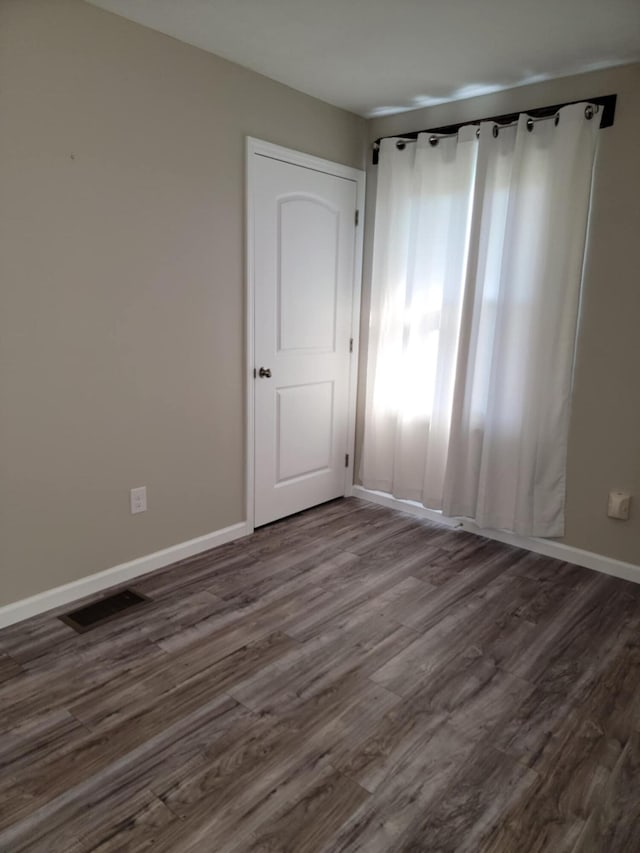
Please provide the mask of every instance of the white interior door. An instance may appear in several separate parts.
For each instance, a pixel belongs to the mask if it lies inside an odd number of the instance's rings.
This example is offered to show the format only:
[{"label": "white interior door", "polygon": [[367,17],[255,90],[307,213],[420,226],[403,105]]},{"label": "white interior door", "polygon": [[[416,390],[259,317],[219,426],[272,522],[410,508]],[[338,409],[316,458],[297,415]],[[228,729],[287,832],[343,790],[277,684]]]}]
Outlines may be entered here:
[{"label": "white interior door", "polygon": [[255,153],[252,174],[252,258],[254,289],[254,460],[254,524],[258,526],[345,494],[346,455],[349,447],[349,399],[355,248],[356,181]]}]

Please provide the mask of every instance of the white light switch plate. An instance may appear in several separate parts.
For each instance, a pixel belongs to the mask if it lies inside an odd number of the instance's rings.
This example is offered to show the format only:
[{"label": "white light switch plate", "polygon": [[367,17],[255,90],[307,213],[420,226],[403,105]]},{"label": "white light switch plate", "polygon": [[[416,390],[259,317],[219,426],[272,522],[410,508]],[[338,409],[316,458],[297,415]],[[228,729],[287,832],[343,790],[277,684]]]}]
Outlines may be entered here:
[{"label": "white light switch plate", "polygon": [[146,486],[134,488],[130,490],[130,506],[132,514],[143,512],[147,510],[147,499]]}]

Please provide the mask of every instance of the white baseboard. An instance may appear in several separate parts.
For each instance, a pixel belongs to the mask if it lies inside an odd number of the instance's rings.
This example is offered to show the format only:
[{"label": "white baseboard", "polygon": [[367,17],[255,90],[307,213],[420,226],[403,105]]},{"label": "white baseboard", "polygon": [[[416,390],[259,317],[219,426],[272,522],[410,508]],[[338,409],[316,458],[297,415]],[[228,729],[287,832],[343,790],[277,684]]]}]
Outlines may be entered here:
[{"label": "white baseboard", "polygon": [[245,536],[253,531],[247,522],[241,522],[110,568],[9,604],[0,608],[0,628],[4,627],[128,581]]},{"label": "white baseboard", "polygon": [[[0,628],[2,628],[136,578],[250,534],[253,530],[248,522],[241,522],[230,526],[147,555],[7,605],[0,607]],[[523,537],[503,531],[479,528],[471,519],[451,519],[436,511],[427,509],[417,502],[401,500],[385,493],[369,490],[355,484],[349,491],[353,496],[381,505],[485,537],[640,584],[640,566],[601,555],[555,541],[532,537]]]},{"label": "white baseboard", "polygon": [[454,519],[443,516],[440,512],[428,509],[416,502],[397,499],[388,494],[366,489],[361,486],[354,485],[351,492],[353,496],[384,506],[402,511],[478,535],[584,567],[640,584],[640,566],[574,547],[554,540],[534,537],[524,537],[504,531],[481,528],[470,519],[458,518]]}]

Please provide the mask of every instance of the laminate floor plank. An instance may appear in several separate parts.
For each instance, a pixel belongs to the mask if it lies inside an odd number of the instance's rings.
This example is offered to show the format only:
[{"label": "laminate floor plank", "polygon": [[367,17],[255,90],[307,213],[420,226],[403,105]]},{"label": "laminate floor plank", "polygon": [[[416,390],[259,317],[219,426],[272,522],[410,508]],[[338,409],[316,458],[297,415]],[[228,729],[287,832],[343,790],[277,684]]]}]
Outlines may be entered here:
[{"label": "laminate floor plank", "polygon": [[267,578],[275,587],[282,581],[313,568],[322,562],[340,555],[341,550],[332,543],[321,540],[312,540],[308,542],[291,545],[273,554],[261,556],[259,562],[254,564],[246,571],[241,567],[235,567],[229,572],[214,574],[207,583],[207,588],[222,598],[231,599],[251,588],[256,583],[263,583]]},{"label": "laminate floor plank", "polygon": [[32,844],[54,838],[76,839],[86,823],[92,821],[103,808],[108,823],[112,805],[121,796],[133,797],[148,787],[160,772],[168,772],[174,767],[199,754],[238,719],[246,715],[246,710],[225,696],[200,704],[195,711],[189,712],[163,727],[136,728],[129,726],[129,732],[114,733],[108,738],[87,737],[80,748],[57,755],[53,764],[41,778],[24,780],[23,786],[33,798],[27,808],[19,796],[5,796],[13,821],[0,835],[0,843],[15,851],[28,850]]},{"label": "laminate floor plank", "polygon": [[79,635],[56,617],[73,607],[60,608],[0,631],[0,852],[5,853],[75,853],[152,850],[156,853],[434,853],[440,851],[479,853],[636,853],[640,848],[640,586],[349,497],[260,528],[254,534],[150,574],[131,584],[151,598],[144,606]]},{"label": "laminate floor plank", "polygon": [[13,659],[21,663],[29,660],[53,649],[60,643],[75,635],[74,629],[55,618],[56,610],[13,625],[0,630],[0,651],[8,655]]},{"label": "laminate floor plank", "polygon": [[466,651],[473,657],[480,656],[487,651],[518,631],[519,621],[510,620],[509,614],[522,599],[523,591],[510,577],[504,581],[490,585],[481,596],[476,594],[457,596],[453,604],[444,599],[442,607],[434,609],[434,601],[445,598],[437,587],[434,597],[428,604],[428,612],[423,612],[419,621],[411,623],[420,636],[372,675],[373,680],[404,696],[410,696],[423,685],[432,680],[434,672]]},{"label": "laminate floor plank", "polygon": [[[607,735],[608,743],[607,751],[614,761],[629,737],[640,714],[640,650],[638,646],[640,635],[631,628],[618,637],[618,643],[611,646],[605,658],[592,657],[591,666],[551,668],[523,696],[520,705],[498,726],[491,738],[496,747],[520,761],[543,772],[553,764],[556,746],[565,732],[577,731],[581,721],[590,720],[589,725]],[[603,757],[604,762],[610,766],[612,759]]]},{"label": "laminate floor plank", "polygon": [[251,839],[236,847],[237,853],[263,853],[267,850],[289,851],[293,853],[314,853],[330,840],[347,820],[368,798],[363,789],[338,772],[332,769],[310,787],[300,792],[293,802],[282,808],[255,830]]},{"label": "laminate floor plank", "polygon": [[628,741],[618,761],[609,778],[604,794],[587,821],[574,849],[583,853],[599,853],[603,851],[610,853],[624,853],[638,849],[638,828],[640,824],[640,798],[638,788],[638,779],[640,775],[640,734],[634,732]]},{"label": "laminate floor plank", "polygon": [[238,647],[228,654],[208,658],[205,650],[199,647],[198,651],[206,653],[190,657],[183,653],[174,660],[169,656],[147,674],[136,674],[133,684],[127,682],[108,686],[97,696],[85,698],[80,702],[70,704],[69,709],[74,716],[81,720],[93,731],[106,731],[130,719],[135,720],[158,705],[182,703],[189,694],[197,696],[203,691],[210,695],[222,693],[283,656],[296,646],[295,641],[279,631]]},{"label": "laminate floor plank", "polygon": [[623,590],[611,591],[607,576],[601,576],[593,586],[587,588],[563,607],[557,617],[529,648],[514,671],[533,683],[549,677],[550,673],[571,670],[576,678],[582,671],[594,667],[606,654],[609,647],[617,643],[622,633],[638,627],[640,615],[637,600]]},{"label": "laminate floor plank", "polygon": [[[386,529],[381,523],[382,519],[378,519],[378,526],[375,539],[372,543],[369,538],[363,543],[354,542],[352,546],[347,548],[350,552],[373,561],[377,564],[386,565],[409,556],[414,558],[419,557],[426,560],[442,553],[442,544],[450,534],[448,529],[437,529],[433,527],[418,527],[404,523],[396,529]],[[373,529],[370,525],[369,532]]]},{"label": "laminate floor plank", "polygon": [[[157,850],[223,850],[261,824],[279,808],[295,800],[307,786],[317,784],[326,772],[333,773],[326,750],[308,733],[295,732],[269,714],[255,715],[253,724],[231,731],[219,750],[211,749],[205,766],[187,765],[179,776],[158,780],[154,788],[159,797],[182,820],[162,840]],[[362,801],[367,794],[359,789]],[[348,782],[349,787],[354,790],[354,783]]]},{"label": "laminate floor plank", "polygon": [[360,556],[365,555],[374,550],[378,550],[384,542],[392,537],[397,532],[410,530],[412,526],[412,519],[400,514],[393,518],[386,518],[378,514],[375,519],[366,524],[356,525],[351,525],[345,530],[341,532],[331,532],[329,541],[335,546],[341,549]]},{"label": "laminate floor plank", "polygon": [[385,853],[389,850],[450,783],[455,774],[463,767],[473,749],[473,743],[445,724],[426,731],[423,737],[415,743],[413,749],[407,751],[384,786],[371,795],[350,817],[330,842],[322,849],[324,853],[365,853]]},{"label": "laminate floor plank", "polygon": [[13,658],[6,654],[0,653],[0,684],[7,682],[19,675],[23,674],[24,670],[17,659]]},{"label": "laminate floor plank", "polygon": [[504,812],[500,824],[485,842],[488,850],[537,850],[565,852],[573,850],[592,812],[604,796],[611,772],[597,761],[602,742],[599,733],[584,724],[554,750],[556,765],[546,774],[540,777],[529,793]]},{"label": "laminate floor plank", "polygon": [[74,819],[69,819],[53,834],[49,833],[39,842],[26,841],[26,847],[16,846],[15,850],[25,849],[29,850],[38,849],[34,845],[41,845],[43,853],[87,853],[91,851],[129,851],[153,848],[157,834],[174,822],[175,817],[165,805],[149,791],[144,789],[134,792],[123,787],[108,792],[109,802],[107,809],[101,808],[98,798],[92,800],[90,812],[85,810]]},{"label": "laminate floor plank", "polygon": [[124,800],[121,819],[116,821],[111,813],[103,817],[100,822],[92,823],[91,827],[77,842],[71,853],[123,853],[137,853],[144,850],[154,850],[157,841],[168,827],[176,822],[175,816],[156,798],[149,792],[145,791],[136,796],[135,804]]},{"label": "laminate floor plank", "polygon": [[484,842],[514,802],[526,798],[539,779],[537,774],[489,746],[485,741],[481,741],[464,766],[426,812],[410,825],[405,834],[400,837],[397,844],[389,848],[388,853],[431,853],[449,851],[459,853],[475,853],[483,848]]},{"label": "laminate floor plank", "polygon": [[0,741],[0,765],[3,769],[1,786],[8,777],[14,780],[22,773],[36,765],[41,768],[51,755],[57,754],[88,734],[86,726],[66,709],[59,709],[46,713],[39,717],[31,717],[20,723],[14,728],[4,732]]},{"label": "laminate floor plank", "polygon": [[321,588],[309,586],[251,604],[242,608],[222,602],[222,608],[216,612],[217,608],[213,607],[211,615],[174,636],[158,641],[157,645],[169,654],[177,654],[184,650],[191,649],[192,653],[187,653],[190,658],[200,645],[205,653],[210,652],[220,657],[249,642],[282,628],[299,618],[300,613],[314,608],[320,600],[324,600],[325,594]]},{"label": "laminate floor plank", "polygon": [[293,648],[289,654],[250,677],[228,689],[229,694],[253,710],[261,711],[286,698],[290,703],[311,697],[348,673],[369,675],[414,640],[416,634],[404,626],[361,612],[342,626],[331,630]]},{"label": "laminate floor plank", "polygon": [[342,625],[352,625],[362,619],[380,615],[381,609],[377,605],[378,595],[390,591],[405,577],[401,569],[398,573],[399,577],[395,578],[391,569],[384,574],[377,574],[333,587],[329,584],[329,589],[323,588],[323,594],[314,602],[315,606],[307,611],[302,611],[288,622],[285,629],[289,635],[301,642],[313,641],[320,636],[337,629]]},{"label": "laminate floor plank", "polygon": [[396,772],[395,768],[408,752],[415,749],[420,738],[446,722],[451,730],[456,730],[471,740],[477,740],[493,730],[500,719],[518,704],[523,691],[529,687],[526,683],[496,667],[492,662],[474,654],[459,655],[434,668],[429,679],[423,682],[421,688],[406,696],[404,702],[391,710],[369,740],[356,747],[348,757],[335,765],[371,791],[383,788]]},{"label": "laminate floor plank", "polygon": [[11,729],[26,719],[37,717],[49,711],[66,707],[75,698],[85,696],[111,681],[133,666],[139,669],[155,658],[164,657],[164,652],[156,645],[145,639],[116,644],[113,658],[108,658],[108,642],[96,651],[95,661],[87,660],[87,653],[74,665],[75,655],[65,655],[64,666],[60,665],[50,669],[42,669],[32,672],[25,672],[0,687],[0,730]]}]

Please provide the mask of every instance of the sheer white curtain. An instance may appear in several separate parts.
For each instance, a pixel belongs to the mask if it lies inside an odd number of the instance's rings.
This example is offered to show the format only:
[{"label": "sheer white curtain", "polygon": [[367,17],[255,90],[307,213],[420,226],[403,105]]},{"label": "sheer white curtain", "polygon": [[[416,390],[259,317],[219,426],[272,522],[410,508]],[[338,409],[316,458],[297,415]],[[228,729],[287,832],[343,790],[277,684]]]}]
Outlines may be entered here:
[{"label": "sheer white curtain", "polygon": [[380,151],[375,226],[364,446],[361,471],[363,486],[417,501],[451,516],[471,517],[484,527],[507,529],[524,535],[553,536],[563,535],[566,449],[572,371],[581,276],[598,121],[586,117],[584,103],[563,108],[558,118],[531,122],[522,114],[517,126],[496,129],[492,123],[482,123],[478,138],[470,126],[432,146],[427,134],[400,150],[393,139],[383,140]]}]

